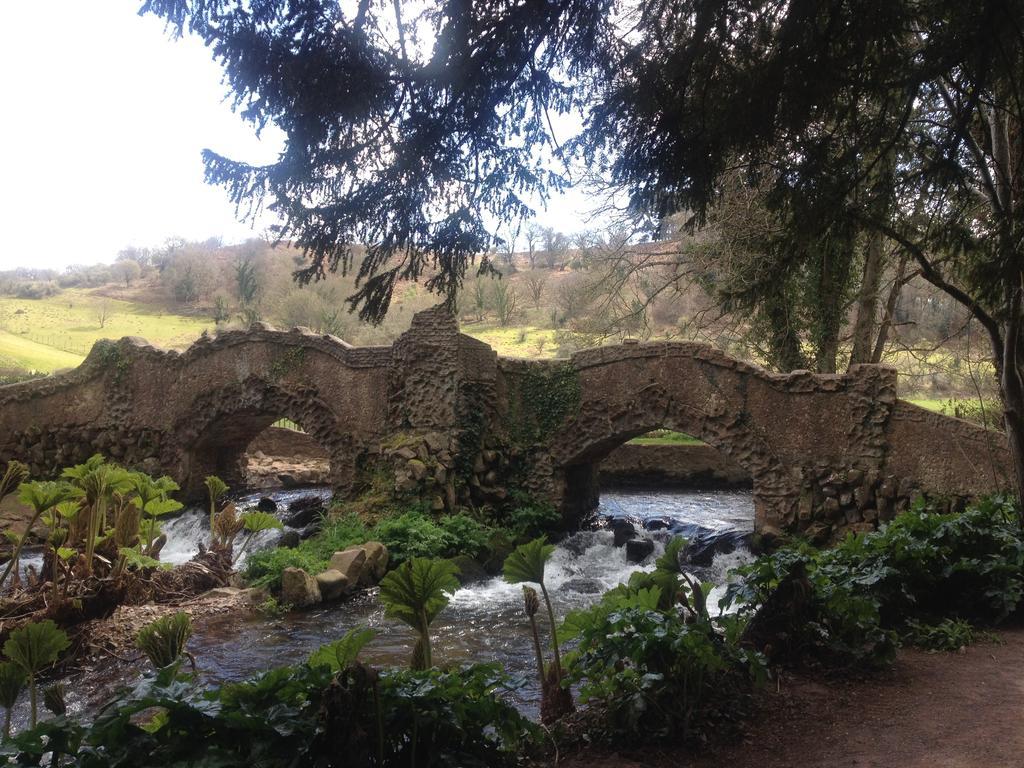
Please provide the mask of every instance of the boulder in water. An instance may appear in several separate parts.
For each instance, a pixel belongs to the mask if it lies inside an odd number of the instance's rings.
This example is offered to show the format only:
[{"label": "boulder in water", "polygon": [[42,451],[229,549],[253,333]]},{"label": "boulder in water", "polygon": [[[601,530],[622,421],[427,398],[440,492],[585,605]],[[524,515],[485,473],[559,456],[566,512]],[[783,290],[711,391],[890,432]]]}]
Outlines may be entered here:
[{"label": "boulder in water", "polygon": [[386,573],[389,560],[389,552],[383,543],[375,541],[369,541],[360,546],[365,553],[366,559],[360,579],[360,586],[372,586],[379,582]]},{"label": "boulder in water", "polygon": [[324,501],[319,496],[312,495],[300,497],[288,505],[288,517],[283,521],[286,526],[294,528],[303,528],[318,520],[325,511]]},{"label": "boulder in water", "polygon": [[643,525],[646,530],[651,531],[665,530],[672,527],[672,521],[665,518],[650,518],[644,521]]},{"label": "boulder in water", "polygon": [[323,599],[328,602],[338,600],[345,596],[351,591],[352,583],[345,574],[335,569],[329,569],[316,576],[316,581]]},{"label": "boulder in water", "polygon": [[637,533],[633,524],[626,520],[618,519],[613,519],[610,524],[613,534],[613,545],[617,548],[624,546],[626,542],[636,537]]},{"label": "boulder in water", "polygon": [[330,560],[329,568],[338,571],[345,576],[349,583],[354,585],[359,583],[366,560],[366,551],[361,547],[351,547],[343,551],[335,552]]},{"label": "boulder in water", "polygon": [[277,511],[277,504],[272,498],[264,496],[260,498],[256,506],[258,512],[273,513]]},{"label": "boulder in water", "polygon": [[461,586],[488,580],[490,576],[482,564],[473,558],[467,555],[459,555],[450,560],[459,568],[459,572],[456,576]]},{"label": "boulder in water", "polygon": [[483,564],[487,573],[493,576],[499,575],[503,572],[504,562],[507,557],[513,552],[514,546],[508,542],[502,542],[492,545],[492,552],[490,556]]},{"label": "boulder in water", "polygon": [[572,592],[580,594],[600,594],[604,591],[604,587],[597,581],[593,579],[583,578],[575,578],[567,581],[560,585],[559,591],[564,592]]},{"label": "boulder in water", "polygon": [[704,534],[691,540],[683,554],[683,562],[700,567],[710,567],[716,555],[733,553],[737,548],[747,545],[748,534],[738,531],[718,531]]},{"label": "boulder in water", "polygon": [[653,541],[649,539],[631,539],[625,543],[626,557],[627,562],[639,564],[653,554],[655,546]]},{"label": "boulder in water", "polygon": [[282,573],[282,580],[281,599],[283,603],[299,608],[315,605],[322,601],[322,596],[316,579],[302,569],[288,566]]},{"label": "boulder in water", "polygon": [[288,530],[283,533],[278,541],[277,546],[284,548],[294,548],[298,546],[301,540],[300,532],[293,530]]}]

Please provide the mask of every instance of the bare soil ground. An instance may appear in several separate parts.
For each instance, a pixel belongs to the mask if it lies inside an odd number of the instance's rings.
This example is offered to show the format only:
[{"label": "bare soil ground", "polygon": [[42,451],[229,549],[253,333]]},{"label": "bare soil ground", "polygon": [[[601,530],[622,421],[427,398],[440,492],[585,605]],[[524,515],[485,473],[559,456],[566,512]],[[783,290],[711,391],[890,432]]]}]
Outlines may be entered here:
[{"label": "bare soil ground", "polygon": [[1024,768],[1024,627],[998,632],[1000,643],[980,642],[959,653],[930,653],[914,650],[903,650],[892,670],[877,678],[855,681],[833,681],[786,674],[778,690],[765,692],[761,716],[749,725],[741,743],[715,747],[698,756],[674,750],[652,749],[619,754],[589,749],[560,763],[573,768],[715,768]]}]

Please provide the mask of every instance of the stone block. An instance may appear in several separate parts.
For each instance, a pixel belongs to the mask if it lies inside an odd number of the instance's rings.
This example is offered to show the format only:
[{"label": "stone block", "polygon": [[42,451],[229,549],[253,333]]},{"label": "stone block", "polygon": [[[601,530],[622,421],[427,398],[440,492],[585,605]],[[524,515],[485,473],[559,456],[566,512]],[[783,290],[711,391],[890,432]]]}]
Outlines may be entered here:
[{"label": "stone block", "polygon": [[323,600],[329,602],[338,600],[347,595],[351,590],[352,584],[344,573],[335,569],[329,569],[316,576],[316,581]]},{"label": "stone block", "polygon": [[360,585],[367,586],[376,584],[386,573],[389,560],[389,552],[383,543],[375,541],[369,541],[360,546],[366,557],[360,580]]},{"label": "stone block", "polygon": [[826,499],[823,506],[825,516],[829,519],[837,519],[841,514],[841,508],[838,499],[832,497]]},{"label": "stone block", "polygon": [[634,563],[640,563],[647,559],[654,551],[654,542],[649,539],[632,539],[627,541],[625,545],[626,557],[627,562]]},{"label": "stone block", "polygon": [[367,559],[367,554],[363,547],[351,547],[346,550],[334,553],[330,560],[329,569],[337,570],[347,578],[349,583],[354,584],[359,582],[364,565]]},{"label": "stone block", "polygon": [[863,510],[872,506],[875,499],[875,495],[872,487],[865,484],[857,487],[854,492],[854,496],[858,509]]},{"label": "stone block", "polygon": [[282,573],[282,580],[281,599],[283,603],[299,608],[308,607],[322,602],[322,596],[316,579],[302,569],[288,566]]}]

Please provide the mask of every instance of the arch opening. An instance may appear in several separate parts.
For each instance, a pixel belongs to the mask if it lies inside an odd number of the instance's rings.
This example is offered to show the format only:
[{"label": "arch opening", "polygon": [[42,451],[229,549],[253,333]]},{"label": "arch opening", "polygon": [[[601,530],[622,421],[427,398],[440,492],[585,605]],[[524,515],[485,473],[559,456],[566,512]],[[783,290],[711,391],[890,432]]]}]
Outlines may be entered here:
[{"label": "arch opening", "polygon": [[746,461],[749,435],[729,432],[724,436],[709,425],[701,415],[682,408],[657,412],[633,411],[628,418],[606,423],[607,428],[577,442],[561,455],[563,509],[568,521],[578,521],[600,509],[603,493],[639,492],[661,497],[718,492],[740,492],[745,500],[750,498],[749,491],[757,486],[756,470]]},{"label": "arch opening", "polygon": [[279,418],[261,431],[247,444],[239,459],[243,479],[246,487],[262,490],[328,484],[331,477],[331,459],[329,451],[298,423],[288,418]]},{"label": "arch opening", "polygon": [[249,459],[262,447],[269,467],[263,474],[268,480],[285,485],[278,476],[288,471],[276,471],[271,459],[274,454],[282,455],[287,462],[315,460],[335,493],[346,493],[353,483],[358,445],[353,434],[339,429],[339,416],[311,392],[285,390],[260,380],[250,379],[236,386],[205,392],[176,423],[175,430],[186,450],[178,456],[178,476],[188,498],[200,498],[204,493],[204,477],[215,473],[233,488],[240,489],[250,487]]},{"label": "arch opening", "polygon": [[603,488],[661,487],[682,490],[750,489],[753,483],[751,474],[719,449],[689,434],[664,428],[658,428],[623,442],[609,451],[598,463],[599,484]]},{"label": "arch opening", "polygon": [[331,483],[332,463],[330,450],[291,415],[283,415],[279,412],[235,411],[211,422],[199,437],[193,449],[190,476],[195,480],[214,473],[234,489],[269,490]]}]

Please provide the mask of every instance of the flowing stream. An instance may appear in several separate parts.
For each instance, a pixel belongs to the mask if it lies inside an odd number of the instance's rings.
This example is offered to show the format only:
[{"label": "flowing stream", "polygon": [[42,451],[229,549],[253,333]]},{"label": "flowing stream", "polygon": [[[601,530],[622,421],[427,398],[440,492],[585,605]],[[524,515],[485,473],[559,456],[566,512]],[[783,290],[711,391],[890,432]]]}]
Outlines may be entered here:
[{"label": "flowing stream", "polygon": [[[683,492],[606,491],[588,529],[562,539],[546,569],[546,581],[557,615],[592,604],[606,590],[628,580],[634,569],[650,570],[669,537],[679,534],[708,547],[700,565],[690,569],[703,580],[723,585],[729,570],[751,558],[744,541],[753,529],[753,502],[749,491]],[[218,683],[246,678],[276,666],[303,661],[315,649],[363,623],[378,633],[361,655],[364,661],[381,665],[406,666],[415,640],[409,627],[384,617],[374,588],[346,602],[276,617],[221,615],[199,621],[189,645],[205,682]],[[500,662],[509,674],[523,681],[514,695],[516,704],[528,714],[538,713],[539,693],[528,621],[522,611],[522,588],[495,578],[459,589],[431,627],[435,663]],[[65,681],[71,712],[94,712],[121,685],[134,681],[145,667],[144,660],[139,659],[79,673]],[[210,536],[206,511],[191,509],[162,525],[169,538],[160,558],[173,563],[186,562]],[[654,540],[655,552],[639,564],[628,563],[625,548],[613,546],[613,527],[624,522],[632,524],[640,536]],[[273,494],[281,516],[287,516],[287,504],[311,493],[329,497],[327,489],[303,489]],[[282,532],[261,533],[249,546],[249,551],[275,545]],[[259,493],[235,500],[241,511],[257,504]],[[710,595],[709,606],[715,606],[724,587],[720,586]],[[541,621],[543,640],[547,640],[547,621]]]}]

